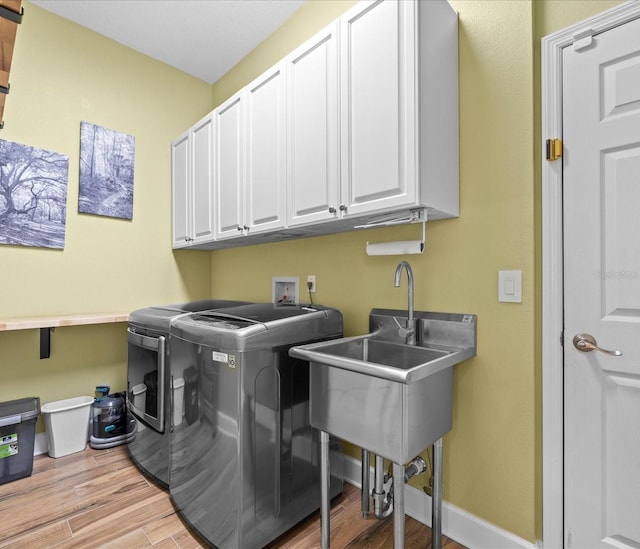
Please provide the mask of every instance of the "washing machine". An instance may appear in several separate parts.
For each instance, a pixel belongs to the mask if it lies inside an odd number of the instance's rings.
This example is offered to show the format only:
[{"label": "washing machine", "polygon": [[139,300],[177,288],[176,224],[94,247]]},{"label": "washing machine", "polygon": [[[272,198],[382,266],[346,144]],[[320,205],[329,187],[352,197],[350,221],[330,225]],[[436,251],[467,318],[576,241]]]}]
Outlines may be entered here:
[{"label": "washing machine", "polygon": [[[293,345],[342,337],[343,331],[342,315],[338,310],[317,305],[275,305],[268,302],[180,316],[173,321],[170,330],[170,372],[174,379],[184,380],[181,419],[175,422],[171,437],[170,494],[175,505],[185,520],[212,546],[227,549],[247,549],[263,547],[320,507],[319,432],[309,424],[309,362],[289,357],[288,351]],[[340,440],[331,439],[331,496],[342,492],[342,449]]]},{"label": "washing machine", "polygon": [[168,346],[170,322],[173,318],[190,312],[235,306],[247,303],[243,301],[223,300],[201,300],[192,302],[150,307],[134,311],[129,315],[127,368],[128,374],[127,407],[137,423],[135,436],[129,439],[127,446],[130,457],[140,470],[162,486],[167,488],[169,479],[169,435],[171,427],[171,382],[167,366],[169,350]]}]

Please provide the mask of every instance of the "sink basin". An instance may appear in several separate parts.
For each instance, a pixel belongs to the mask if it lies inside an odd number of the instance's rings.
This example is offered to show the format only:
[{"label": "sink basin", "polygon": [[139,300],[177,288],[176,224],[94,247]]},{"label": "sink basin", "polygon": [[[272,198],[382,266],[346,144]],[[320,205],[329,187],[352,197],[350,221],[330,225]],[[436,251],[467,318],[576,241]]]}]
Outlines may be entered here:
[{"label": "sink basin", "polygon": [[312,426],[360,446],[396,463],[405,464],[451,429],[452,419],[453,365],[475,355],[475,315],[445,315],[437,313],[416,312],[416,329],[419,346],[407,345],[397,337],[398,324],[405,325],[406,313],[394,310],[374,309],[370,315],[370,327],[373,331],[365,335],[320,342],[291,348],[290,355],[310,362],[310,421]]},{"label": "sink basin", "polygon": [[328,341],[296,347],[291,354],[314,363],[319,363],[392,381],[408,384],[438,372],[469,357],[464,355],[464,350],[406,345],[400,341],[392,341],[381,338],[374,334],[365,335]]}]

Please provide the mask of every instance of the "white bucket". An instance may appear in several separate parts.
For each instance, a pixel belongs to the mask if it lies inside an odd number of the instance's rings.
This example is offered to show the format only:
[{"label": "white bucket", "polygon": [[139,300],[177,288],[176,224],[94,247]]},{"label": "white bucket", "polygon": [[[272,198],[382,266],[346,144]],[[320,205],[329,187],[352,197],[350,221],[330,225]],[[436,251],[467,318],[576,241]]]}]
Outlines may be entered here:
[{"label": "white bucket", "polygon": [[132,396],[133,404],[138,410],[144,411],[146,403],[146,393],[147,387],[143,382],[134,386],[131,391]]},{"label": "white bucket", "polygon": [[181,425],[183,416],[184,390],[185,382],[183,378],[177,378],[173,380],[173,425],[176,426]]},{"label": "white bucket", "polygon": [[56,458],[84,450],[88,439],[89,418],[94,398],[90,396],[81,396],[48,403],[44,404],[41,409],[45,425],[48,444],[48,452],[49,456]]}]

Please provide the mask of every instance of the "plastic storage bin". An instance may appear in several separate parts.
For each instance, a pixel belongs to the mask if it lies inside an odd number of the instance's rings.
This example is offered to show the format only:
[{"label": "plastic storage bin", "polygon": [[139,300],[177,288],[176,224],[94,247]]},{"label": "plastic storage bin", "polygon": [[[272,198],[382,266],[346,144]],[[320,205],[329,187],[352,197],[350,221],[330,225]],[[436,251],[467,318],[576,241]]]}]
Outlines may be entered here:
[{"label": "plastic storage bin", "polygon": [[0,403],[0,485],[32,474],[33,462],[36,421],[40,411],[39,397],[30,397],[21,399]]},{"label": "plastic storage bin", "polygon": [[41,409],[44,419],[48,443],[48,452],[49,456],[56,458],[84,450],[87,445],[90,414],[94,398],[90,396],[81,396],[43,404]]}]

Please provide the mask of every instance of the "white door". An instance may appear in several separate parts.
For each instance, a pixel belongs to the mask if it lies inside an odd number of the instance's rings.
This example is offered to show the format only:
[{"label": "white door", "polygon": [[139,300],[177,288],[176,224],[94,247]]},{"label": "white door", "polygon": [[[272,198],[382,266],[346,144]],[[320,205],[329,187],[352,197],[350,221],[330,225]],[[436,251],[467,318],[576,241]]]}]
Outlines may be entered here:
[{"label": "white door", "polygon": [[339,151],[338,74],[337,21],[296,49],[287,59],[287,112],[288,160],[287,213],[288,226],[305,224],[337,218],[339,214]]},{"label": "white door", "polygon": [[213,241],[214,232],[213,221],[213,211],[214,207],[212,162],[213,150],[213,117],[209,115],[196,124],[191,130],[191,160],[192,174],[191,178],[192,186],[191,210],[193,214],[193,244]]},{"label": "white door", "polygon": [[[640,20],[636,20],[586,40],[563,49],[563,139],[565,146],[563,162],[565,330],[564,335],[564,461],[564,543],[567,548],[587,549],[605,547],[640,548]],[[582,352],[573,345],[576,334],[591,334],[602,349],[622,351],[622,357],[596,351]]]},{"label": "white door", "polygon": [[416,119],[415,68],[417,2],[378,1],[358,3],[340,19],[341,106],[342,204],[343,215],[356,215],[415,204],[417,186],[414,178]]},{"label": "white door", "polygon": [[236,237],[243,234],[244,216],[243,193],[244,182],[243,165],[244,159],[242,117],[243,93],[238,93],[214,110],[214,173],[215,207],[214,221],[215,225],[215,235],[217,239]]},{"label": "white door", "polygon": [[246,87],[246,102],[245,106],[246,120],[246,211],[248,231],[252,233],[285,227],[286,186],[285,173],[285,79],[283,70],[284,64],[280,63],[259,77]]},{"label": "white door", "polygon": [[171,150],[172,156],[172,238],[173,249],[188,246],[190,242],[191,235],[189,203],[190,199],[189,149],[189,138],[190,132],[185,132],[173,142]]}]

